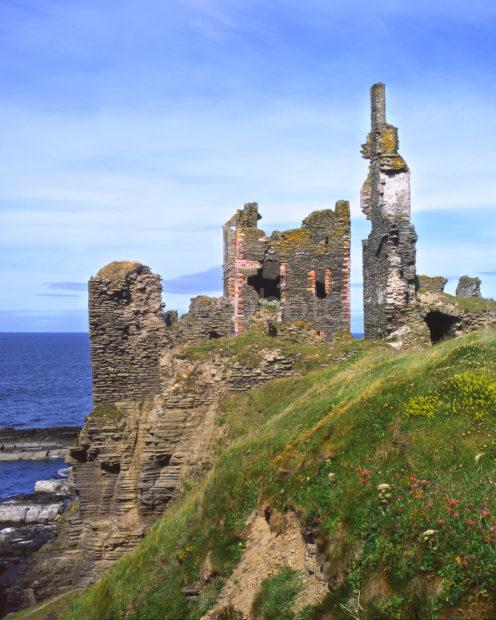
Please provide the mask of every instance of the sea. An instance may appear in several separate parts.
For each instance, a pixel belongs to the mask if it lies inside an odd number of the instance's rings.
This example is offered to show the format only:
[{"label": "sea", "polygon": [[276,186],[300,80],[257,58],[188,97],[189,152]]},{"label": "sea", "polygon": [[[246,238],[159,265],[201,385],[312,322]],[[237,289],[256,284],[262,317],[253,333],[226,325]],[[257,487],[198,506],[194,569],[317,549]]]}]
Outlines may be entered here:
[{"label": "sea", "polygon": [[[0,333],[0,427],[28,428],[62,426],[81,426],[85,416],[91,411],[91,379],[89,345],[89,335],[85,333]],[[45,461],[28,461],[0,462],[0,500],[19,494],[32,493],[37,480],[56,477],[64,467],[63,459],[49,459]],[[358,339],[364,334],[354,334]]]},{"label": "sea", "polygon": [[[89,345],[89,336],[85,333],[0,333],[0,427],[28,428],[62,426],[81,426],[85,416],[91,411],[91,379]],[[63,459],[49,459],[45,461],[28,461],[0,462],[0,500],[14,495],[33,492],[35,481],[56,476],[64,466]]]}]

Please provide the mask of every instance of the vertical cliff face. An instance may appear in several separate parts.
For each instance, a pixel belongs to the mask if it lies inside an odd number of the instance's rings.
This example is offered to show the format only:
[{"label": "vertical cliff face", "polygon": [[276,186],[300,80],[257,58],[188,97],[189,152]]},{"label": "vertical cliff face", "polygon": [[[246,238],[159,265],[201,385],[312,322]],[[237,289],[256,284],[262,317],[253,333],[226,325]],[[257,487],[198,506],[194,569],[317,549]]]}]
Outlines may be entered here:
[{"label": "vertical cliff face", "polygon": [[37,552],[28,568],[22,573],[8,593],[8,605],[12,609],[28,605],[52,595],[92,583],[117,559],[134,547],[180,491],[184,478],[202,473],[210,464],[213,444],[221,429],[215,422],[220,398],[229,391],[241,391],[267,380],[293,373],[294,360],[274,351],[263,352],[246,365],[235,361],[225,351],[198,359],[184,354],[184,345],[170,343],[198,339],[209,340],[209,334],[196,332],[205,306],[205,325],[229,328],[231,321],[223,303],[195,303],[192,313],[182,327],[167,326],[163,318],[159,278],[141,265],[126,263],[123,270],[120,265],[104,269],[90,281],[91,344],[95,407],[86,420],[77,442],[70,450],[74,499],[68,510],[62,515],[54,541]]},{"label": "vertical cliff face", "polygon": [[363,158],[370,160],[368,175],[361,189],[361,209],[373,225],[368,239],[363,242],[364,317],[366,337],[375,338],[386,337],[403,325],[404,310],[415,301],[415,263],[417,234],[410,221],[410,172],[405,160],[398,154],[398,129],[386,122],[385,85],[378,83],[371,88],[371,130],[362,149]]}]

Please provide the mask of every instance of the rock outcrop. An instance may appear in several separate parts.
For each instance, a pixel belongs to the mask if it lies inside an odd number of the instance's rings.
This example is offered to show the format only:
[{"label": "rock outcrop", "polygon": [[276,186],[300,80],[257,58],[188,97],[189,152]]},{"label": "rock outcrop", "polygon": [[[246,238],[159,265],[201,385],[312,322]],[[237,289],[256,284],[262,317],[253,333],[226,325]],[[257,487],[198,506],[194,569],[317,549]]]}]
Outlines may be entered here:
[{"label": "rock outcrop", "polygon": [[94,581],[118,558],[133,548],[181,490],[185,478],[200,475],[210,464],[214,443],[223,430],[216,422],[221,397],[229,392],[242,391],[268,380],[294,373],[296,355],[288,356],[277,348],[252,351],[247,359],[240,359],[228,347],[215,349],[206,356],[199,355],[185,345],[173,342],[212,340],[211,334],[194,331],[196,324],[201,324],[201,312],[205,309],[207,327],[227,325],[225,303],[194,299],[190,316],[167,325],[160,300],[160,280],[142,266],[133,263],[131,268],[102,271],[90,281],[91,344],[95,405],[70,453],[74,500],[60,520],[55,539],[38,552],[7,593],[9,609],[19,607]]},{"label": "rock outcrop", "polygon": [[49,458],[64,458],[68,452],[69,447],[74,443],[80,430],[78,427],[55,427],[51,428],[16,429],[12,428],[0,428],[0,461],[33,460],[43,460]]},{"label": "rock outcrop", "polygon": [[[5,611],[6,603],[5,596],[1,593],[16,583],[17,575],[28,563],[35,552],[53,538],[61,515],[67,504],[69,493],[66,480],[38,481],[35,493],[19,496],[0,502],[0,614]],[[25,600],[28,604],[32,602],[28,594]]]}]

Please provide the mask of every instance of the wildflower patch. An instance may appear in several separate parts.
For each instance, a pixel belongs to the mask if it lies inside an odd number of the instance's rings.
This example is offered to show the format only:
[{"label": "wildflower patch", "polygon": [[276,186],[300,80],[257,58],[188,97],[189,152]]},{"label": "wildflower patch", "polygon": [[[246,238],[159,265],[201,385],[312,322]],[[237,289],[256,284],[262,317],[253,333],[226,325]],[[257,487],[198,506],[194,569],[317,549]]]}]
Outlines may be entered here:
[{"label": "wildflower patch", "polygon": [[445,381],[431,394],[412,397],[404,405],[403,412],[406,417],[421,417],[432,418],[439,413],[469,416],[474,419],[479,420],[492,413],[496,413],[496,378],[491,374],[485,371],[475,372],[470,370],[461,373],[457,373]]}]

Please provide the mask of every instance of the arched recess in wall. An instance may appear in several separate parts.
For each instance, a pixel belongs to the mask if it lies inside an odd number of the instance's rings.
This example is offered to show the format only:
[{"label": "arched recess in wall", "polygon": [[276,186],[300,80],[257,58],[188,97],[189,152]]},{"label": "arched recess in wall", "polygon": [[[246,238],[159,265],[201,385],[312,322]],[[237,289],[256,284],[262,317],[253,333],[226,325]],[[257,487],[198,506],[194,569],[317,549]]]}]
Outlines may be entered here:
[{"label": "arched recess in wall", "polygon": [[323,270],[311,270],[308,274],[308,282],[310,291],[319,299],[324,299],[330,295],[331,291],[331,271],[329,267]]}]

